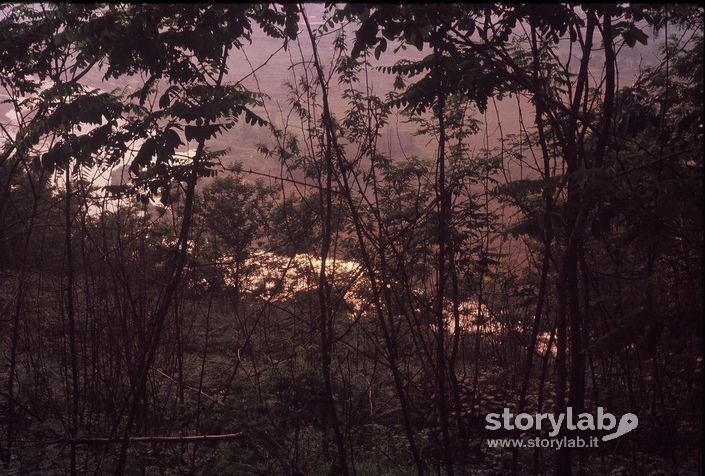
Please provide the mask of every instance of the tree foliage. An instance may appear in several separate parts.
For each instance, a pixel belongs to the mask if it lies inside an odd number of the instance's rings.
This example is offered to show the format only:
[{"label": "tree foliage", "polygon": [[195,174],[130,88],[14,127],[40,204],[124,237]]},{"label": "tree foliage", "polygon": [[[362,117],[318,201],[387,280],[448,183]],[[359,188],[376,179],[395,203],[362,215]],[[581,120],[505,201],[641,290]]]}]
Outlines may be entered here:
[{"label": "tree foliage", "polygon": [[[698,471],[702,401],[703,61],[702,8],[693,5],[589,4],[286,4],[2,4],[0,12],[0,148],[0,473],[181,472],[192,474],[572,474],[684,474]],[[617,440],[591,449],[492,448],[486,439],[544,437],[536,430],[495,433],[484,426],[489,412],[563,413],[566,409],[638,414],[640,427]]]}]

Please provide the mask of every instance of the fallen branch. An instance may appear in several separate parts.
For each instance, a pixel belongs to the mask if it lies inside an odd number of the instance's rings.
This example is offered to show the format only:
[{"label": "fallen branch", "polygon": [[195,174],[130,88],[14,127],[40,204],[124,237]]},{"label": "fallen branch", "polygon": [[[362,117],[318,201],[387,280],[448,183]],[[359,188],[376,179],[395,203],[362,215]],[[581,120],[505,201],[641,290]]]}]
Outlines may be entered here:
[{"label": "fallen branch", "polygon": [[[230,441],[238,439],[242,437],[242,433],[229,433],[225,434],[204,435],[186,436],[141,436],[127,437],[128,442],[164,443],[190,443],[213,442]],[[112,443],[123,442],[126,438],[122,437],[107,438],[103,437],[97,437],[95,438],[80,438],[55,440],[47,443],[64,443],[87,444],[108,444]]]}]

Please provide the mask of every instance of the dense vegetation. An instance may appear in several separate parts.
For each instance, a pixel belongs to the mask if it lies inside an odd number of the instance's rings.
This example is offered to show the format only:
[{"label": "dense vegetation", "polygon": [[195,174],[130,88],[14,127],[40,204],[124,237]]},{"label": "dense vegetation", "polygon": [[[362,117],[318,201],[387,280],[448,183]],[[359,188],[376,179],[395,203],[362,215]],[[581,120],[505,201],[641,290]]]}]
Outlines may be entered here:
[{"label": "dense vegetation", "polygon": [[[0,94],[2,101],[0,177],[0,471],[12,474],[78,473],[155,474],[694,474],[702,471],[703,221],[703,10],[677,5],[327,5],[314,25],[307,5],[1,4],[0,9]],[[639,415],[638,430],[590,449],[514,449],[489,447],[487,438],[537,436],[539,432],[493,432],[485,429],[485,415],[507,407],[518,413],[608,410]],[[246,54],[266,42],[288,59],[286,102],[274,101]],[[229,146],[234,132],[263,138],[255,151],[261,163],[275,164],[278,174],[244,168]],[[657,44],[657,58],[620,81],[620,65],[639,46]],[[426,145],[416,156],[386,144],[400,122]]]}]

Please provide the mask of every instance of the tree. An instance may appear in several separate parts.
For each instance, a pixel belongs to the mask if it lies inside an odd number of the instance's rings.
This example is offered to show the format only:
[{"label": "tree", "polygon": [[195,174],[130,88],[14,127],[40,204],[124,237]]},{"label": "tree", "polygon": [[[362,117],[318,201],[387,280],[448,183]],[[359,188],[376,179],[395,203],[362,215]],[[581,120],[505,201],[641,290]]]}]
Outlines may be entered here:
[{"label": "tree", "polygon": [[[0,62],[3,84],[19,118],[14,137],[8,129],[1,162],[11,161],[11,174],[2,189],[9,189],[13,173],[21,167],[43,167],[64,172],[66,187],[66,245],[70,254],[71,218],[70,214],[71,176],[90,166],[109,167],[124,159],[133,141],[142,141],[128,168],[134,179],[132,191],[146,201],[157,195],[167,202],[172,183],[186,183],[184,213],[173,260],[164,289],[149,321],[148,344],[138,355],[132,388],[114,422],[110,437],[116,436],[126,411],[128,417],[121,432],[125,437],[115,471],[124,470],[128,439],[145,387],[175,291],[181,279],[188,249],[197,177],[211,174],[213,155],[207,151],[206,141],[232,126],[242,115],[249,124],[265,123],[249,109],[256,102],[251,94],[239,85],[223,83],[229,52],[249,39],[253,22],[278,38],[293,37],[297,18],[294,9],[285,7],[283,12],[267,5],[251,6],[245,5],[201,8],[197,6],[123,6],[5,5],[2,26],[5,47]],[[89,71],[100,68],[105,79],[144,73],[148,80],[131,96],[95,91],[79,83]],[[70,273],[68,294],[73,380],[72,442],[77,436],[78,374],[74,332],[75,310],[71,303],[72,289]],[[190,142],[195,144],[196,154],[185,162],[176,157],[177,148]],[[71,446],[71,473],[77,473],[75,441]],[[40,81],[49,81],[49,87],[42,91]],[[50,146],[42,149],[42,140],[50,139]],[[80,134],[86,125],[92,126],[88,133]],[[160,79],[167,87],[159,90]],[[9,382],[12,389],[14,367]]]},{"label": "tree", "polygon": [[[696,472],[702,393],[702,145],[703,69],[702,10],[694,6],[592,5],[96,5],[7,5],[0,6],[0,107],[8,120],[0,124],[0,351],[0,464],[11,472],[183,472],[317,474],[456,474],[469,472],[555,474],[671,471]],[[499,448],[485,440],[546,436],[536,429],[497,433],[484,425],[489,412],[561,412],[569,406],[576,412],[605,408],[639,415],[639,429],[590,449]],[[258,169],[273,160],[280,174]]]},{"label": "tree", "polygon": [[251,256],[252,247],[259,241],[261,242],[268,234],[269,211],[272,205],[272,196],[274,191],[258,181],[253,185],[244,182],[241,175],[217,178],[205,187],[202,193],[203,210],[201,212],[206,223],[214,249],[213,255],[215,259],[225,256],[231,257],[234,266],[235,312],[237,313],[243,278],[247,271],[245,267],[247,259]]}]

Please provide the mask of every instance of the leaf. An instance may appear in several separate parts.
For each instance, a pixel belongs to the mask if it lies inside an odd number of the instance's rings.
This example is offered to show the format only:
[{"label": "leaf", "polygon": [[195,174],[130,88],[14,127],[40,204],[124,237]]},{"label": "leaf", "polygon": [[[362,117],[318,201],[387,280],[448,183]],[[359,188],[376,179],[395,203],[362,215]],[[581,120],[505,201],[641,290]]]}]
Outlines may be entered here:
[{"label": "leaf", "polygon": [[157,141],[153,138],[147,138],[133,160],[129,168],[130,172],[136,176],[139,175],[140,168],[148,166],[151,162],[157,148]]},{"label": "leaf", "polygon": [[139,103],[141,106],[145,104],[148,94],[150,94],[155,83],[158,79],[156,76],[152,75],[145,83],[143,87],[135,94],[139,94]]},{"label": "leaf", "polygon": [[385,38],[381,38],[374,52],[375,59],[379,60],[379,58],[382,52],[386,51],[387,46],[387,42]]},{"label": "leaf", "polygon": [[648,44],[647,43],[648,37],[641,29],[637,28],[634,26],[632,26],[632,33],[638,42],[644,45]]},{"label": "leaf", "polygon": [[177,131],[173,129],[167,129],[163,135],[162,134],[162,139],[164,146],[169,148],[174,149],[183,143]]},{"label": "leaf", "polygon": [[160,108],[164,109],[168,107],[170,105],[171,99],[171,95],[177,88],[176,86],[172,85],[161,95],[158,103]]},{"label": "leaf", "polygon": [[366,49],[370,45],[374,44],[376,36],[378,31],[379,25],[378,25],[375,17],[370,17],[363,21],[356,33],[356,40],[351,53],[351,58],[356,58],[362,50]]},{"label": "leaf", "polygon": [[66,143],[61,142],[42,155],[41,164],[46,168],[53,171],[66,163],[70,156],[70,148]]},{"label": "leaf", "polygon": [[187,141],[196,140],[194,141],[200,142],[204,141],[216,136],[220,131],[223,126],[220,124],[212,124],[214,125],[192,126],[185,126],[184,130],[185,136]]},{"label": "leaf", "polygon": [[246,123],[253,125],[265,126],[269,123],[262,118],[248,109],[244,109],[245,119]]},{"label": "leaf", "polygon": [[641,30],[633,25],[631,25],[630,28],[622,33],[622,36],[626,44],[630,47],[634,47],[637,41],[645,46],[647,44],[648,36]]},{"label": "leaf", "polygon": [[409,42],[413,45],[420,51],[423,49],[423,38],[420,32],[416,31],[413,31],[411,35],[410,34]]}]

